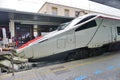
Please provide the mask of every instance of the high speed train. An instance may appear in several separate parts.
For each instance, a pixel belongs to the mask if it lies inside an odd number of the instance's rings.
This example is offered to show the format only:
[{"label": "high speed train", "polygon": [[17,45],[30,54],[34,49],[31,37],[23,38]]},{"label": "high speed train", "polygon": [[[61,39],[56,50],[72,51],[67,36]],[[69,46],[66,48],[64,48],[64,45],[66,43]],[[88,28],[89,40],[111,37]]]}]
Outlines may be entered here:
[{"label": "high speed train", "polygon": [[[13,50],[12,54],[15,56],[15,60],[22,63],[23,62],[28,62],[34,59],[44,60],[53,59],[63,59],[67,61],[69,61],[82,58],[86,58],[86,57],[99,55],[106,51],[107,51],[112,47],[119,46],[120,38],[120,18],[116,17],[114,17],[98,14],[86,14],[88,15],[81,16],[72,20],[72,21],[65,23],[61,24],[55,31],[51,32],[47,35],[41,37],[41,36],[23,45],[17,49]],[[0,63],[1,64],[4,66],[9,66],[6,64],[4,64],[8,62],[7,61],[1,60]],[[16,63],[13,64],[17,64],[17,61]]]}]

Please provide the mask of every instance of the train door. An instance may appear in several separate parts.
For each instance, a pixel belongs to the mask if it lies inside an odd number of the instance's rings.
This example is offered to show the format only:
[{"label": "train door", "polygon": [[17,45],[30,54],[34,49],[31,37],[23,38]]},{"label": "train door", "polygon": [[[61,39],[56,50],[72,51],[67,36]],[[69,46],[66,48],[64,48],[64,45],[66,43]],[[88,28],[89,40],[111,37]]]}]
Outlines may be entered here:
[{"label": "train door", "polygon": [[65,34],[60,35],[57,39],[57,45],[56,49],[57,47],[56,51],[57,53],[65,51],[66,45],[65,46],[65,41],[66,37]]},{"label": "train door", "polygon": [[113,42],[120,41],[120,21],[116,21],[118,20],[114,21],[113,21],[112,34],[112,38]]},{"label": "train door", "polygon": [[75,49],[75,34],[74,30],[70,30],[72,31],[68,31],[66,34],[66,50],[71,50]]}]

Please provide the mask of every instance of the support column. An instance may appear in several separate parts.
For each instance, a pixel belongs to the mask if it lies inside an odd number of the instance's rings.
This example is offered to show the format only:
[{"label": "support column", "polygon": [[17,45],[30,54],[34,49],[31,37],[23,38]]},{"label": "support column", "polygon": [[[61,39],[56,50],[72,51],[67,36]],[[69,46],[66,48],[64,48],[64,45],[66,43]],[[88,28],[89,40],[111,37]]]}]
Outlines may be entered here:
[{"label": "support column", "polygon": [[33,34],[36,38],[38,35],[38,25],[34,25],[33,28]]},{"label": "support column", "polygon": [[10,20],[9,25],[9,29],[11,34],[11,38],[15,36],[15,22],[12,20]]}]

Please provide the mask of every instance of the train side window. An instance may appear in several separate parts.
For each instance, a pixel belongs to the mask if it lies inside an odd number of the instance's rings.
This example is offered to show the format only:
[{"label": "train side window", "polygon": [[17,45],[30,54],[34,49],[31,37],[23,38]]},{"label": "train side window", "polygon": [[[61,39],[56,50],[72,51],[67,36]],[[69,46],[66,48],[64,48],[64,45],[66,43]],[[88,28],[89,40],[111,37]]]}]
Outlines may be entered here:
[{"label": "train side window", "polygon": [[97,25],[95,20],[93,20],[77,28],[75,31],[78,31],[86,29],[93,27],[96,27]]},{"label": "train side window", "polygon": [[77,25],[90,19],[95,17],[95,15],[91,15],[93,16],[89,16],[85,18],[76,24]]},{"label": "train side window", "polygon": [[120,35],[120,26],[118,26],[117,29],[117,34]]}]

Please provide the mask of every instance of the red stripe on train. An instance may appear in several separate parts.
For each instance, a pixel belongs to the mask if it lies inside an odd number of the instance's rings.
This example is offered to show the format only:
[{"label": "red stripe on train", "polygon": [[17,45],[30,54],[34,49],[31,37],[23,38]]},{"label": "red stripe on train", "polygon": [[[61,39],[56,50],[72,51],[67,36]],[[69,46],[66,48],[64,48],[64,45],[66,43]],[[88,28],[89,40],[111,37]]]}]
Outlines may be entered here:
[{"label": "red stripe on train", "polygon": [[38,37],[34,39],[29,41],[18,48],[19,49],[20,49],[24,48],[30,44],[35,42],[35,41],[39,40],[44,36],[39,36],[41,37]]}]

